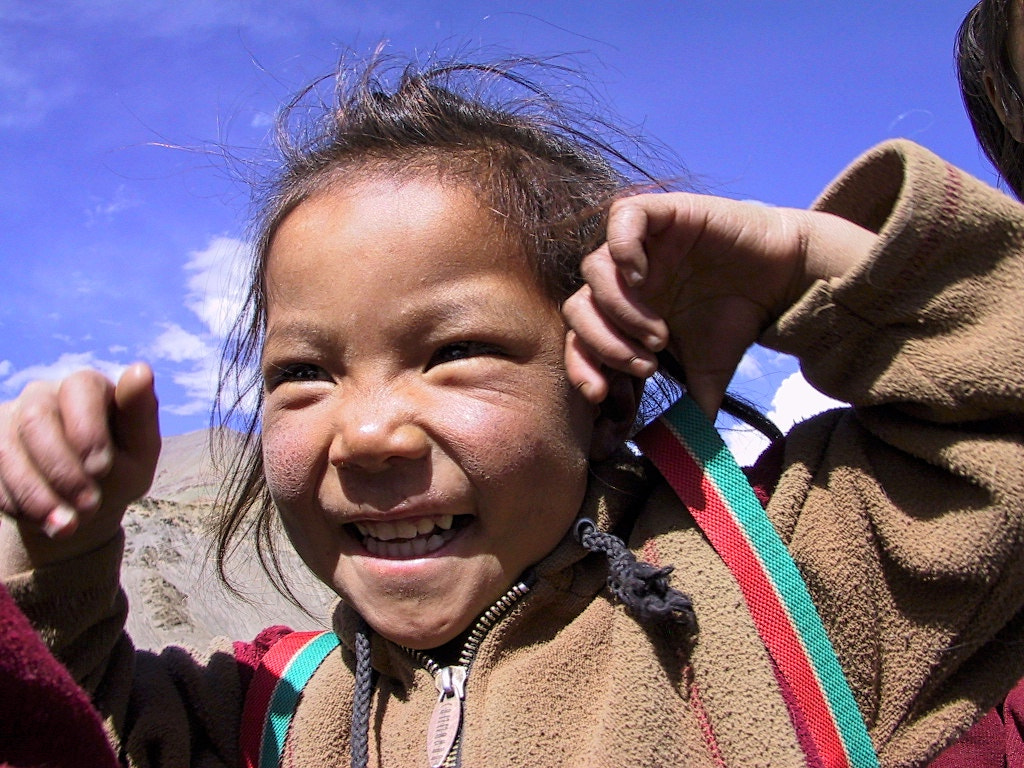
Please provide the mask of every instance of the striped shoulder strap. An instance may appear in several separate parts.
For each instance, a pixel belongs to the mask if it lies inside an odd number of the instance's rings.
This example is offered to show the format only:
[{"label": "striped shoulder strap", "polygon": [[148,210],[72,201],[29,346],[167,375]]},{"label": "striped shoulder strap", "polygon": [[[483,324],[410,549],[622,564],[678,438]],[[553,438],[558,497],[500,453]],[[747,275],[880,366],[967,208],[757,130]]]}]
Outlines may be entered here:
[{"label": "striped shoulder strap", "polygon": [[860,713],[819,616],[796,565],[720,436],[692,399],[686,395],[636,436],[636,443],[678,494],[717,553],[736,578],[761,639],[795,698],[821,762],[829,768],[878,768],[877,757]]},{"label": "striped shoulder strap", "polygon": [[240,751],[244,768],[275,768],[279,766],[286,735],[303,688],[330,652],[339,645],[338,637],[331,631],[293,632],[283,636],[264,654],[254,673],[245,697],[240,737]]}]

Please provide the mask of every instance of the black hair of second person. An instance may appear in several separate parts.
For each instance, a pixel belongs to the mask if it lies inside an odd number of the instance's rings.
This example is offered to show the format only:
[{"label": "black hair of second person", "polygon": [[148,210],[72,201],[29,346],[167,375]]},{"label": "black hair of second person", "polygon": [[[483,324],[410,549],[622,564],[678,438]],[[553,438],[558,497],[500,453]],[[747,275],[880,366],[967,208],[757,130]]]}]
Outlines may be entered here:
[{"label": "black hair of second person", "polygon": [[1024,102],[1019,81],[1009,54],[1008,40],[1011,29],[1010,11],[1013,0],[981,0],[966,15],[957,32],[955,44],[955,61],[962,99],[976,137],[983,151],[1012,192],[1020,199],[1024,199],[1024,144],[1016,140],[1004,123],[990,99],[985,76],[991,77],[996,96],[1006,105],[1014,104],[1014,110],[1004,108],[1004,112],[1014,111],[1024,116]]},{"label": "black hair of second person", "polygon": [[[212,422],[214,437],[241,434],[241,447],[232,439],[214,447],[229,471],[211,524],[219,577],[235,590],[227,564],[243,540],[252,537],[260,564],[280,593],[296,602],[278,552],[279,521],[264,478],[258,426],[263,392],[259,366],[266,316],[263,270],[276,229],[288,214],[313,194],[343,185],[346,180],[428,173],[467,185],[502,217],[510,236],[520,241],[542,288],[559,305],[581,285],[579,262],[603,240],[606,213],[614,198],[640,190],[669,188],[649,167],[674,167],[672,188],[686,187],[680,165],[668,151],[619,127],[605,117],[610,112],[583,86],[585,76],[557,61],[519,58],[487,63],[432,60],[423,66],[379,54],[354,67],[343,62],[336,72],[313,83],[284,106],[277,118],[276,145],[279,158],[275,170],[258,187],[250,241],[254,243],[246,303],[225,344]],[[668,376],[655,391],[648,390],[637,423],[654,416],[679,389]],[[553,81],[568,97],[556,100],[538,80]],[[320,92],[329,85],[329,100]],[[578,106],[585,97],[588,109]]]}]

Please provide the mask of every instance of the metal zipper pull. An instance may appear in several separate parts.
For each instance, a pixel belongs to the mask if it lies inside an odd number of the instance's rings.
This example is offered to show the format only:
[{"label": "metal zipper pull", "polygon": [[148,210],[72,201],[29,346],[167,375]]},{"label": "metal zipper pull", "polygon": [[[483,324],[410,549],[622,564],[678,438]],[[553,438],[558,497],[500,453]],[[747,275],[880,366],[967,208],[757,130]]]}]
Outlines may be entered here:
[{"label": "metal zipper pull", "polygon": [[431,716],[427,733],[427,756],[430,768],[442,768],[458,736],[462,718],[462,703],[465,697],[465,685],[468,667],[456,665],[438,669],[434,676],[435,686],[440,694]]}]

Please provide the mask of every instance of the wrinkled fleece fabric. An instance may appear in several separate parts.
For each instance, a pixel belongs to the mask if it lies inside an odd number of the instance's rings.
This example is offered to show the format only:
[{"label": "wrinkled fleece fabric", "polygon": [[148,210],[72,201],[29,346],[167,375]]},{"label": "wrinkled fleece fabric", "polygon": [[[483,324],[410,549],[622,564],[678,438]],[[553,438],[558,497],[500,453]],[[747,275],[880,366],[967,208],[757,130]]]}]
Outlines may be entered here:
[{"label": "wrinkled fleece fabric", "polygon": [[[760,340],[769,347],[799,356],[806,378],[827,394],[853,404],[794,426],[781,449],[781,473],[766,510],[806,580],[884,767],[923,765],[956,739],[1024,675],[1024,417],[1024,208],[912,143],[898,140],[869,151],[828,188],[816,205],[880,233],[873,257],[840,279],[815,284]],[[466,768],[601,766],[806,766],[796,733],[769,660],[734,580],[670,490],[642,460],[597,466],[582,513],[625,538],[638,556],[656,565],[673,565],[672,584],[692,597],[699,630],[692,637],[640,625],[607,595],[605,561],[583,550],[570,535],[535,568],[533,589],[485,636],[468,676],[460,760]],[[7,586],[46,641],[92,695],[115,745],[130,766],[236,766],[246,667],[235,660],[253,649],[224,642],[203,653],[172,646],[157,654],[135,651],[122,628],[127,605],[118,585],[120,540],[86,559],[16,576]],[[438,695],[430,675],[404,650],[377,636],[371,640],[375,680],[370,723],[370,765],[402,767],[426,765],[426,728]],[[285,766],[347,766],[353,691],[353,612],[340,603],[332,619],[342,645],[326,659],[303,691],[285,748]]]}]

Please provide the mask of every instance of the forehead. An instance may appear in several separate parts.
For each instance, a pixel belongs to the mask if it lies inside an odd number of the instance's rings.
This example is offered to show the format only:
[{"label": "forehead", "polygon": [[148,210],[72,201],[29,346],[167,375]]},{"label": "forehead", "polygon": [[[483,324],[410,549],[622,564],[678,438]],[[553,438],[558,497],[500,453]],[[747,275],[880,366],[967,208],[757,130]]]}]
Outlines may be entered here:
[{"label": "forehead", "polygon": [[377,299],[415,293],[427,286],[459,285],[482,281],[512,283],[532,294],[542,293],[520,241],[509,234],[500,215],[481,201],[472,188],[425,175],[404,179],[365,179],[324,189],[295,207],[278,226],[268,250],[266,277],[268,311],[273,311],[275,303],[327,296],[336,292],[375,294]]}]

